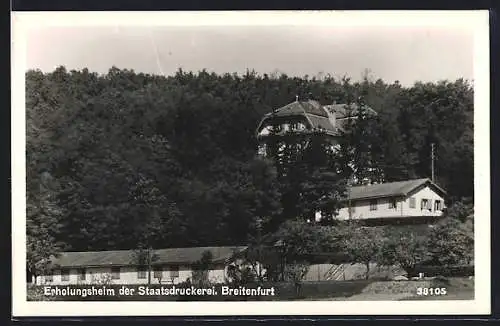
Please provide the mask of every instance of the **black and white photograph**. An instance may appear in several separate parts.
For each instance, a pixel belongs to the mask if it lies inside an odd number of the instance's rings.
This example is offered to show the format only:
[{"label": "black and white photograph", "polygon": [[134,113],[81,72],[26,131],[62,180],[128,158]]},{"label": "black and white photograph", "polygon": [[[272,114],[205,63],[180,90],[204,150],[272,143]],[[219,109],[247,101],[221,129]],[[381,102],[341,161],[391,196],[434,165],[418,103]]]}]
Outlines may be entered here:
[{"label": "black and white photograph", "polygon": [[14,12],[12,20],[13,73],[12,138],[13,312],[19,316],[86,315],[284,315],[469,314],[490,312],[490,230],[488,13],[479,11],[444,12],[277,11],[273,12]]}]

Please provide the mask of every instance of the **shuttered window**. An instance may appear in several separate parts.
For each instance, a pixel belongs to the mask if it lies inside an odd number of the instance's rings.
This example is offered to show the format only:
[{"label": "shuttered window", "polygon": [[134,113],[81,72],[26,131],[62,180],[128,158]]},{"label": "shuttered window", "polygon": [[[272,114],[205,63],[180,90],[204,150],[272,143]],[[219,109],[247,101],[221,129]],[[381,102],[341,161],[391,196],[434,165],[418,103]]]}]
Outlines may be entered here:
[{"label": "shuttered window", "polygon": [[112,279],[120,279],[120,267],[112,267],[111,269]]},{"label": "shuttered window", "polygon": [[85,268],[82,268],[78,270],[78,280],[82,281],[86,280],[86,272]]},{"label": "shuttered window", "polygon": [[416,199],[413,197],[411,197],[409,203],[409,207],[412,208],[416,208]]},{"label": "shuttered window", "polygon": [[70,275],[70,270],[68,269],[62,269],[61,272],[61,281],[69,281]]},{"label": "shuttered window", "polygon": [[179,277],[179,266],[170,266],[169,270],[169,274],[171,278],[175,278]]},{"label": "shuttered window", "polygon": [[161,279],[163,276],[163,271],[162,267],[157,266],[155,267],[154,268],[154,278]]},{"label": "shuttered window", "polygon": [[138,266],[137,273],[137,278],[140,279],[146,279],[147,277],[147,268],[144,266],[140,266],[139,268]]}]

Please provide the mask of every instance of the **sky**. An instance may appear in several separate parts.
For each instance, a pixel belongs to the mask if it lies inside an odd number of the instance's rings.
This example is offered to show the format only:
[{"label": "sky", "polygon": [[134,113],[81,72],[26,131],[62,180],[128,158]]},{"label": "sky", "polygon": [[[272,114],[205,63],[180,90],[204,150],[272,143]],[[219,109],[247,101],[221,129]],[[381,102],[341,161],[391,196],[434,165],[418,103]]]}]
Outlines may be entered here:
[{"label": "sky", "polygon": [[473,79],[473,60],[474,30],[466,25],[462,26],[361,26],[289,25],[267,26],[250,25],[228,26],[139,26],[133,27],[122,24],[111,26],[42,26],[30,28],[27,34],[26,57],[27,69],[40,69],[47,73],[62,64],[68,69],[78,69],[87,68],[91,71],[105,73],[113,66],[138,72],[170,75],[180,68],[186,71],[197,71],[205,69],[219,73],[243,73],[248,69],[261,73],[281,72],[293,76],[328,74],[339,77],[345,75],[359,81],[366,68],[370,70],[371,76],[389,82],[399,81],[402,85],[411,85],[417,81],[432,82],[445,79],[453,80],[460,78]]}]

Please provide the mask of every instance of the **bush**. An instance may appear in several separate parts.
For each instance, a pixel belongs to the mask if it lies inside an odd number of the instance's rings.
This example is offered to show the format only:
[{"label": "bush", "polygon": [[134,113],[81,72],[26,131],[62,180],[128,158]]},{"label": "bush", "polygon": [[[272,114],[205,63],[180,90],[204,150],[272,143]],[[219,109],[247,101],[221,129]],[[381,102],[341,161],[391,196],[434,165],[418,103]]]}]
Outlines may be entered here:
[{"label": "bush", "polygon": [[419,273],[424,273],[424,276],[431,277],[435,276],[436,277],[457,277],[474,276],[474,265],[452,266],[431,266],[419,265],[421,266],[416,266],[412,269],[408,271],[409,276],[418,276]]},{"label": "bush", "polygon": [[50,297],[44,295],[44,290],[43,286],[39,286],[31,284],[28,284],[27,289],[27,301],[54,301],[54,298]]},{"label": "bush", "polygon": [[412,232],[405,230],[401,232],[393,232],[384,240],[382,249],[378,257],[378,263],[383,266],[398,266],[407,272],[412,269],[418,264],[426,260],[428,254],[427,251],[425,240],[417,236]]}]

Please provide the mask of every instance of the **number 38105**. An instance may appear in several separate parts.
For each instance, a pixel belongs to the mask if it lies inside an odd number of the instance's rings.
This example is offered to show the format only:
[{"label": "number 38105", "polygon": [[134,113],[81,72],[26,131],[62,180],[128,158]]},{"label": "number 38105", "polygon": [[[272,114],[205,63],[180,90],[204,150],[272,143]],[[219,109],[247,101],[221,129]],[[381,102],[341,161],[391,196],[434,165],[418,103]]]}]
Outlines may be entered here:
[{"label": "number 38105", "polygon": [[446,295],[447,293],[447,289],[445,288],[426,288],[421,287],[417,288],[417,295],[427,296],[440,295]]}]

